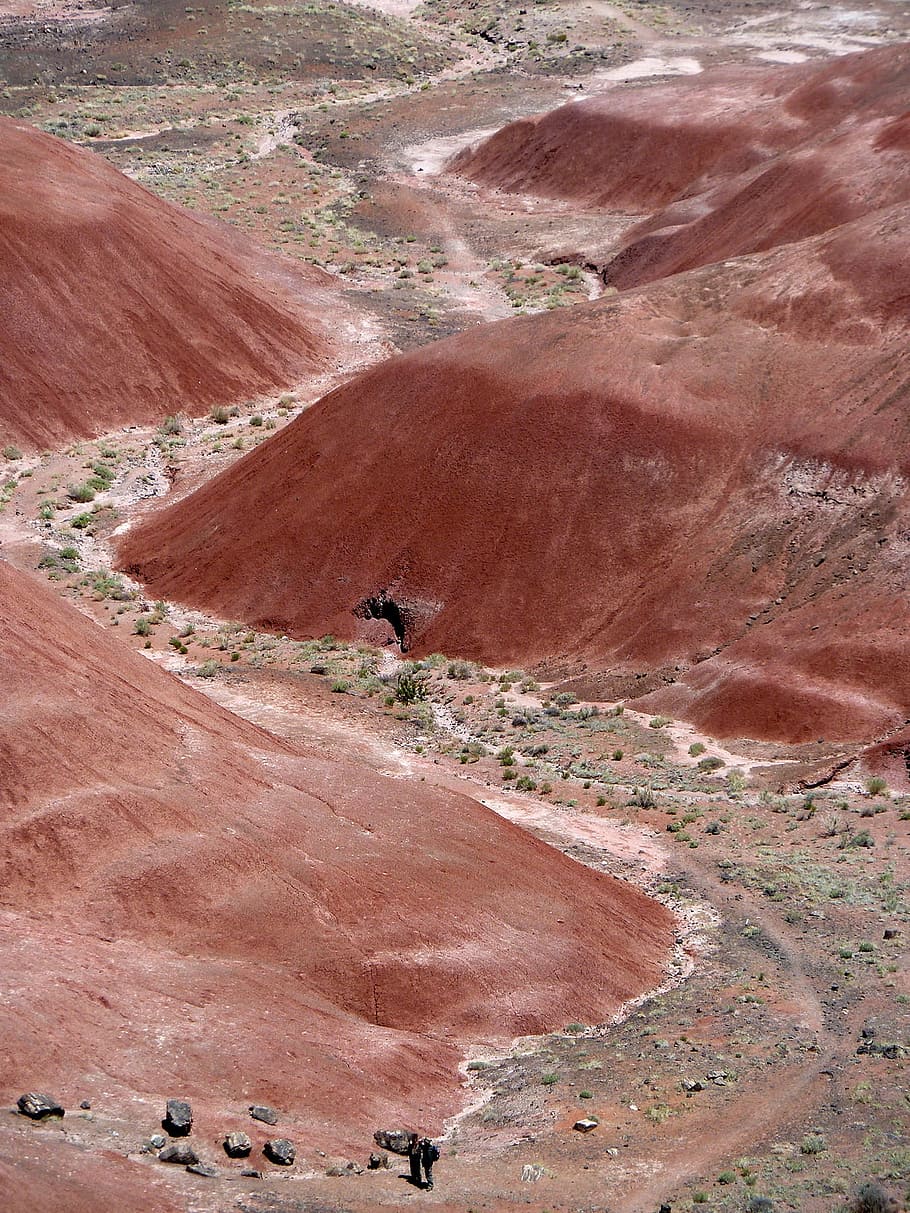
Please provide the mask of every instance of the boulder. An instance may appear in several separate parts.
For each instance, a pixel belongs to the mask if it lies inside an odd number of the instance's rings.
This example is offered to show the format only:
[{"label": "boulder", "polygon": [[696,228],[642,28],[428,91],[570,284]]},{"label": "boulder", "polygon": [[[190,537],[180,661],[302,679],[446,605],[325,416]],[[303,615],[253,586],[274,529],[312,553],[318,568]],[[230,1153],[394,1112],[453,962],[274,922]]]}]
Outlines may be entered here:
[{"label": "boulder", "polygon": [[246,1168],[240,1171],[240,1176],[246,1178],[261,1179],[262,1177],[262,1172],[253,1168]]},{"label": "boulder", "polygon": [[368,1167],[370,1170],[385,1169],[389,1168],[390,1163],[388,1154],[384,1152],[378,1153],[373,1151],[369,1157]]},{"label": "boulder", "polygon": [[416,1138],[418,1134],[402,1129],[378,1130],[373,1135],[374,1141],[380,1148],[401,1155],[407,1155],[411,1144]]},{"label": "boulder", "polygon": [[294,1163],[296,1156],[296,1150],[293,1144],[285,1139],[269,1139],[264,1146],[264,1153],[269,1160],[278,1165],[289,1166]]},{"label": "boulder", "polygon": [[158,1161],[189,1167],[198,1163],[199,1159],[192,1146],[187,1142],[179,1142],[168,1145],[159,1152]]},{"label": "boulder", "polygon": [[157,1133],[151,1136],[148,1143],[149,1150],[159,1150],[165,1146],[167,1141],[164,1135]]},{"label": "boulder", "polygon": [[279,1117],[278,1111],[268,1106],[262,1105],[251,1105],[249,1108],[249,1113],[252,1118],[258,1121],[271,1125],[277,1124]]},{"label": "boulder", "polygon": [[168,1099],[166,1106],[166,1115],[162,1122],[162,1126],[171,1137],[187,1136],[191,1131],[193,1118],[191,1106],[187,1101],[179,1099]]},{"label": "boulder", "polygon": [[588,1118],[584,1118],[575,1122],[573,1126],[574,1130],[584,1133],[589,1133],[598,1127],[598,1121]]},{"label": "boulder", "polygon": [[250,1155],[252,1147],[252,1142],[249,1136],[245,1133],[241,1131],[235,1131],[227,1134],[222,1145],[226,1154],[232,1158],[242,1158]]},{"label": "boulder", "polygon": [[58,1101],[49,1095],[33,1092],[29,1092],[20,1096],[17,1101],[17,1106],[19,1113],[32,1119],[41,1120],[54,1117],[61,1117],[65,1116],[65,1111]]}]

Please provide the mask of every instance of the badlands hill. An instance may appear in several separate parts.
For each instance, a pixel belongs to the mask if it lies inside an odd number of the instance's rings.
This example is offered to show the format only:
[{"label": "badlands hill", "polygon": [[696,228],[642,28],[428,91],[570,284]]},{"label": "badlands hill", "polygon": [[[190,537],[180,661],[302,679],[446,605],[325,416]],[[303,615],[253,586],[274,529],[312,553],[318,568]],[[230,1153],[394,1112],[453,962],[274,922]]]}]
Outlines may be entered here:
[{"label": "badlands hill", "polygon": [[130,423],[151,423],[178,411],[197,415],[212,406],[288,386],[331,365],[336,342],[330,334],[342,311],[321,270],[294,267],[260,251],[230,229],[162,201],[115,170],[103,158],[24,125],[0,117],[0,296],[0,354],[5,372],[0,382],[0,446],[47,447]]},{"label": "badlands hill", "polygon": [[384,615],[415,654],[438,650],[501,665],[538,665],[603,697],[653,695],[645,704],[691,718],[715,735],[794,740],[868,738],[910,716],[906,569],[910,251],[906,238],[910,207],[900,205],[786,248],[705,268],[562,312],[502,322],[387,361],[335,391],[270,441],[189,497],[152,515],[123,538],[120,563],[160,594],[294,634],[364,635]]},{"label": "badlands hill", "polygon": [[[291,748],[234,716],[116,641],[36,581],[0,561],[0,764],[0,968],[5,976],[0,1035],[4,1104],[27,1089],[50,1089],[70,1107],[88,1097],[100,1115],[123,1117],[137,1141],[155,1129],[167,1095],[192,1098],[204,1134],[248,1126],[247,1103],[269,1101],[287,1113],[282,1128],[324,1149],[367,1147],[375,1125],[403,1120],[435,1127],[458,1107],[461,1045],[608,1017],[624,1000],[659,983],[673,935],[671,914],[636,890],[575,863],[468,799]],[[0,1132],[0,1206],[19,1172],[9,1128]]]},{"label": "badlands hill", "polygon": [[449,164],[449,170],[485,186],[570,200],[582,206],[649,216],[626,232],[621,245],[600,267],[606,283],[624,289],[702,265],[819,234],[885,206],[910,200],[910,44],[898,45],[825,61],[781,68],[735,66],[652,87],[615,88],[539,116],[509,124],[476,148],[463,150]]}]

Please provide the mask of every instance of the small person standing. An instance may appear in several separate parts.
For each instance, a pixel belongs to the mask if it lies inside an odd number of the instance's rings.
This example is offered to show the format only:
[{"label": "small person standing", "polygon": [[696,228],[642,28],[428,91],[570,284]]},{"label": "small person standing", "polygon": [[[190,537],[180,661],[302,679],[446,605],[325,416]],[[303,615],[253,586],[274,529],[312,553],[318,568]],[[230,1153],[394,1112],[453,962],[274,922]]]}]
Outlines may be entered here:
[{"label": "small person standing", "polygon": [[433,1190],[433,1183],[432,1170],[434,1163],[440,1158],[440,1151],[438,1147],[431,1139],[424,1137],[418,1143],[420,1164],[422,1164],[425,1177],[425,1182],[424,1186],[426,1190]]}]

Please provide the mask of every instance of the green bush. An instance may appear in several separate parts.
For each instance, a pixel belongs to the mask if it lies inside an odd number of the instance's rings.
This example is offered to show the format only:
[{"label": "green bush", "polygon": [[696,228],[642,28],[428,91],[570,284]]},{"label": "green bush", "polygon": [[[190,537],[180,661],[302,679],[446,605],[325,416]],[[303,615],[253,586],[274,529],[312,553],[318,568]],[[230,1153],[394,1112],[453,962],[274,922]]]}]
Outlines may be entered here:
[{"label": "green bush", "polygon": [[694,742],[689,747],[688,752],[691,757],[697,757],[705,752],[706,746],[701,742]]},{"label": "green bush", "polygon": [[5,446],[2,451],[4,459],[11,461],[22,459],[22,450],[11,444]]},{"label": "green bush", "polygon": [[95,491],[88,482],[80,485],[70,485],[67,491],[67,495],[70,500],[79,503],[87,503],[93,501],[95,497]]},{"label": "green bush", "polygon": [[428,693],[426,676],[419,674],[415,671],[405,671],[400,672],[396,681],[395,697],[401,704],[410,704],[427,699]]}]

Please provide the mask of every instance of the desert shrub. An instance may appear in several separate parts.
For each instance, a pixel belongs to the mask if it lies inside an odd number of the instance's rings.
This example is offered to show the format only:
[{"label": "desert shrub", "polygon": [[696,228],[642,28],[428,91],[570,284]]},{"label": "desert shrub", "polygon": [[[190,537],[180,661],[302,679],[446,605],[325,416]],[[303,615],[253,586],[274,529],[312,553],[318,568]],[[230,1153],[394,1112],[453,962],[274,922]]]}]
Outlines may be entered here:
[{"label": "desert shrub", "polygon": [[822,1134],[816,1133],[812,1133],[805,1136],[800,1144],[800,1153],[811,1156],[821,1154],[827,1150],[827,1143],[825,1138]]},{"label": "desert shrub", "polygon": [[209,416],[212,421],[220,425],[226,425],[230,418],[230,412],[225,406],[214,406],[211,410]]},{"label": "desert shrub", "polygon": [[427,678],[414,671],[405,670],[400,673],[396,681],[395,697],[399,703],[410,704],[427,699]]},{"label": "desert shrub", "polygon": [[538,788],[535,780],[526,774],[522,774],[516,781],[515,785],[517,790],[529,792],[534,791]]},{"label": "desert shrub", "polygon": [[80,485],[70,485],[67,491],[67,495],[70,500],[79,503],[87,503],[93,501],[95,496],[95,491],[88,482]]},{"label": "desert shrub", "polygon": [[578,702],[577,696],[571,692],[561,692],[553,697],[553,702],[560,707],[566,707],[574,704]]},{"label": "desert shrub", "polygon": [[649,722],[649,727],[653,729],[661,729],[667,726],[670,722],[670,718],[663,716],[654,716]]},{"label": "desert shrub", "polygon": [[773,1213],[774,1207],[773,1201],[769,1198],[764,1196],[753,1196],[747,1203],[745,1213]]},{"label": "desert shrub", "polygon": [[735,1172],[729,1170],[725,1170],[718,1175],[717,1182],[722,1185],[730,1185],[736,1182],[736,1176]]},{"label": "desert shrub", "polygon": [[624,755],[624,751],[620,748],[618,748],[613,751],[611,756],[613,761],[621,761]]},{"label": "desert shrub", "polygon": [[147,617],[141,616],[135,621],[134,634],[144,637],[148,637],[151,633],[151,625],[150,621]]},{"label": "desert shrub", "polygon": [[541,1080],[542,1085],[549,1086],[555,1085],[559,1079],[557,1074],[553,1073],[547,1073],[542,1075]]},{"label": "desert shrub", "polygon": [[880,776],[871,776],[866,782],[865,786],[867,793],[871,796],[881,795],[885,790],[887,786],[886,780]]},{"label": "desert shrub", "polygon": [[2,451],[4,459],[11,461],[22,459],[22,450],[11,444],[5,446]]},{"label": "desert shrub", "polygon": [[472,668],[469,663],[462,661],[455,661],[448,664],[447,675],[451,680],[469,680],[472,675]]},{"label": "desert shrub", "polygon": [[262,415],[257,413],[252,416],[249,421],[250,426],[257,427],[262,427],[264,419]]},{"label": "desert shrub", "polygon": [[891,1199],[880,1185],[874,1182],[869,1181],[862,1184],[857,1190],[850,1204],[850,1213],[890,1213],[894,1206]]},{"label": "desert shrub", "polygon": [[206,662],[195,671],[197,677],[209,679],[215,677],[220,667],[217,661],[211,660]]},{"label": "desert shrub", "polygon": [[657,804],[657,800],[653,789],[650,785],[634,786],[628,805],[649,809],[655,808]]},{"label": "desert shrub", "polygon": [[342,694],[347,692],[351,684],[346,680],[342,679],[338,679],[333,682],[331,688],[331,692]]},{"label": "desert shrub", "polygon": [[725,766],[725,761],[716,756],[710,756],[700,760],[698,764],[698,770],[705,772],[712,772],[720,769]]},{"label": "desert shrub", "polygon": [[167,415],[159,427],[159,431],[162,436],[175,436],[182,433],[182,424],[179,417],[175,415]]},{"label": "desert shrub", "polygon": [[839,844],[839,849],[843,850],[856,848],[869,849],[874,847],[875,842],[868,830],[862,830],[855,833],[848,833],[843,835]]},{"label": "desert shrub", "polygon": [[689,747],[688,752],[691,757],[697,757],[704,753],[706,748],[703,742],[694,742]]}]

